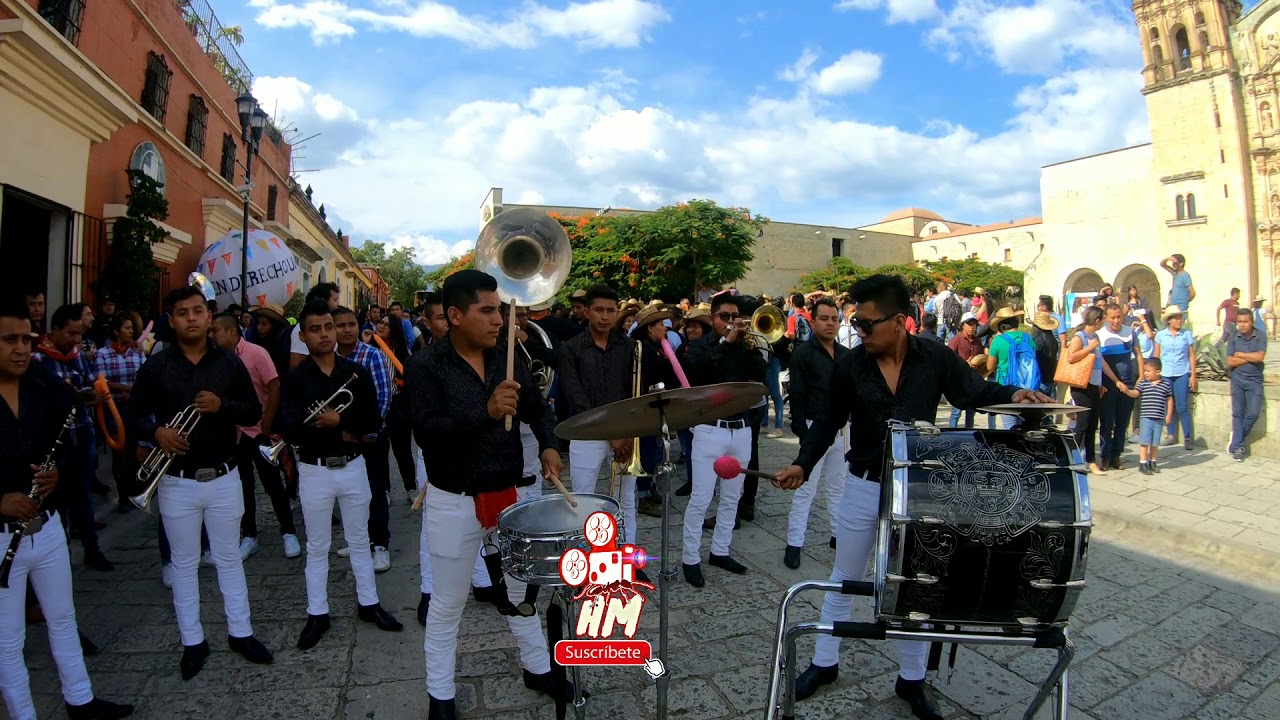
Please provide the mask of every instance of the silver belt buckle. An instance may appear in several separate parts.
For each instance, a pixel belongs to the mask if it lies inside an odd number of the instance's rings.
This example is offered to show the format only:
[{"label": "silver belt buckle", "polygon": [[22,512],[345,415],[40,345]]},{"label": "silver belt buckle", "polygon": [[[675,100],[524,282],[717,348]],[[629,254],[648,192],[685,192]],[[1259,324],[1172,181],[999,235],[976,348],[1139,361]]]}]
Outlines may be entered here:
[{"label": "silver belt buckle", "polygon": [[194,479],[198,482],[208,482],[217,479],[218,475],[218,469],[210,468],[197,469],[194,475]]},{"label": "silver belt buckle", "polygon": [[323,459],[323,466],[327,469],[341,469],[346,467],[348,463],[347,457],[329,457]]},{"label": "silver belt buckle", "polygon": [[31,519],[27,525],[26,534],[31,535],[37,533],[42,529],[44,521],[43,516],[42,518],[43,513],[39,513]]}]

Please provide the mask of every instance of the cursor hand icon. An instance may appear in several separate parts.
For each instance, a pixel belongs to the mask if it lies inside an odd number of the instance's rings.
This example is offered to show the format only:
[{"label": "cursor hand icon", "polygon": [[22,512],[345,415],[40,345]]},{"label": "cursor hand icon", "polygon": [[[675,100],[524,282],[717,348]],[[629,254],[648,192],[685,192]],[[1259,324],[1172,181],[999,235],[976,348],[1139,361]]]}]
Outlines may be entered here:
[{"label": "cursor hand icon", "polygon": [[664,676],[667,672],[662,662],[659,658],[650,658],[645,661],[644,665],[644,669],[652,678],[657,679]]}]

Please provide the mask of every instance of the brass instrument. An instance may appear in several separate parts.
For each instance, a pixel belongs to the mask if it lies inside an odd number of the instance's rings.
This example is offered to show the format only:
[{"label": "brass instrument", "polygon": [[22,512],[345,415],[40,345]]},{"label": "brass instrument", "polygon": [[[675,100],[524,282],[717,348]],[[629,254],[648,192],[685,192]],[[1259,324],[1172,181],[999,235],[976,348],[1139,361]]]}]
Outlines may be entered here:
[{"label": "brass instrument", "polygon": [[[323,401],[317,401],[312,407],[309,414],[303,421],[304,425],[313,421],[321,415],[331,410],[335,412],[341,413],[347,409],[355,398],[348,387],[358,376],[354,373],[342,386],[327,399]],[[287,444],[283,439],[269,446],[259,446],[258,449],[263,458],[273,465],[279,465],[281,453],[286,449]],[[333,404],[344,394],[346,399],[336,405]]]},{"label": "brass instrument", "polygon": [[[515,328],[515,306],[533,306],[551,299],[567,281],[572,259],[571,243],[561,224],[543,211],[526,208],[516,208],[499,213],[487,223],[479,236],[474,254],[475,268],[496,278],[500,300],[510,304],[508,327]],[[515,349],[517,344],[515,331],[508,333],[507,359],[507,380],[514,380]],[[507,416],[505,426],[508,431],[512,430],[513,417]]]},{"label": "brass instrument", "polygon": [[761,341],[766,348],[777,342],[785,335],[787,325],[786,318],[780,309],[773,305],[767,303],[762,305],[753,313],[750,323],[751,328],[749,337],[754,344],[759,345]]},{"label": "brass instrument", "polygon": [[[632,443],[629,461],[615,461],[613,465],[613,475],[618,476],[629,476],[638,477],[647,476],[640,458],[640,437],[634,437]],[[642,363],[643,343],[636,340],[633,364],[633,398],[642,395],[642,376],[641,369]]]},{"label": "brass instrument", "polygon": [[[545,399],[549,396],[556,374],[554,370],[541,361],[533,358],[523,343],[517,340],[518,346],[528,363],[534,379]],[[527,327],[538,335],[546,348],[552,349],[552,344],[548,335],[534,321],[529,321]]]},{"label": "brass instrument", "polygon": [[[175,457],[166,454],[158,445],[150,452],[138,471],[136,476],[138,481],[145,486],[144,492],[128,498],[134,505],[145,511],[149,511],[149,505],[158,487],[160,481]],[[176,430],[185,440],[197,426],[200,419],[200,412],[193,403],[177,414],[165,428]]]},{"label": "brass instrument", "polygon": [[[0,564],[0,589],[8,589],[13,562],[24,535],[28,532],[36,532],[43,526],[39,513],[36,517],[17,523],[18,528],[12,535],[11,541]],[[38,474],[54,470],[56,466],[55,461],[56,454],[68,430],[74,428],[78,408],[73,406],[61,427],[47,456],[37,471]],[[39,487],[33,483],[28,498],[37,504],[37,511],[40,503]]]}]

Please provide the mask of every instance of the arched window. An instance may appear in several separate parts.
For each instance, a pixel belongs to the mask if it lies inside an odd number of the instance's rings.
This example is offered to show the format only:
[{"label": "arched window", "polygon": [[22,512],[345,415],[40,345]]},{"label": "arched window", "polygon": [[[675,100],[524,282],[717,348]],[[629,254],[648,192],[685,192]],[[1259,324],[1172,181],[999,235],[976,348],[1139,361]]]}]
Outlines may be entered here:
[{"label": "arched window", "polygon": [[1201,51],[1207,51],[1212,48],[1209,41],[1208,32],[1201,30],[1198,37],[1199,43],[1199,47]]},{"label": "arched window", "polygon": [[1194,194],[1188,193],[1186,197],[1186,214],[1189,219],[1197,217]]},{"label": "arched window", "polygon": [[1154,43],[1158,41],[1160,37],[1159,30],[1155,27],[1151,27],[1149,31],[1149,37],[1150,41]]},{"label": "arched window", "polygon": [[1194,16],[1194,23],[1197,28],[1203,28],[1205,25],[1205,16],[1203,12],[1196,12]]},{"label": "arched window", "polygon": [[1174,46],[1177,70],[1186,71],[1191,69],[1190,50],[1190,46],[1187,32],[1185,28],[1179,27],[1174,36]]},{"label": "arched window", "polygon": [[1176,220],[1182,220],[1186,219],[1186,205],[1184,195],[1178,195],[1176,198]]},{"label": "arched window", "polygon": [[317,284],[321,284],[327,282],[327,267],[321,267],[318,276]]},{"label": "arched window", "polygon": [[1163,68],[1165,61],[1161,45],[1157,43],[1152,43],[1152,61],[1154,68],[1155,76],[1157,80],[1161,79],[1163,75]]}]

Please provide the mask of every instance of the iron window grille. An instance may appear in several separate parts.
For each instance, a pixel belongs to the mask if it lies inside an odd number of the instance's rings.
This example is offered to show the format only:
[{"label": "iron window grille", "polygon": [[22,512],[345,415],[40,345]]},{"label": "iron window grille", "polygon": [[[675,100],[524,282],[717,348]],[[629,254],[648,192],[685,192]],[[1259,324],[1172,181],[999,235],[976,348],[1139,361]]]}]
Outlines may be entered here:
[{"label": "iron window grille", "polygon": [[41,0],[38,10],[39,14],[60,34],[74,45],[78,42],[85,6],[85,0]]},{"label": "iron window grille", "polygon": [[220,174],[227,182],[234,183],[236,159],[235,158],[237,148],[235,140],[231,134],[225,133],[223,139],[223,143],[220,167]]},{"label": "iron window grille", "polygon": [[276,219],[276,211],[278,199],[278,188],[275,184],[268,187],[268,195],[266,213],[266,219],[269,221]]},{"label": "iron window grille", "polygon": [[170,84],[173,72],[168,66],[164,56],[149,50],[144,87],[141,98],[141,106],[158,121],[164,124],[167,112],[167,101],[169,96]]},{"label": "iron window grille", "polygon": [[207,127],[208,110],[204,101],[199,95],[191,94],[184,142],[189,149],[199,156],[203,157]]}]

